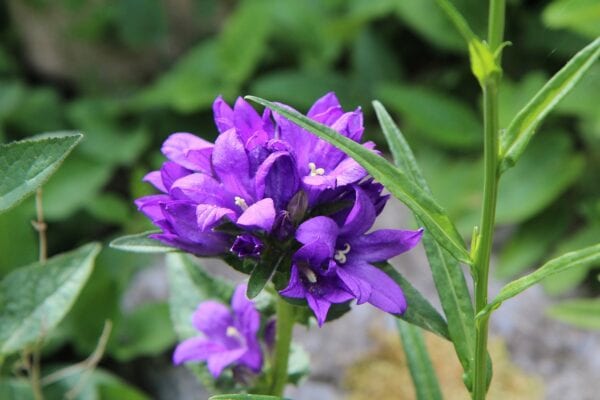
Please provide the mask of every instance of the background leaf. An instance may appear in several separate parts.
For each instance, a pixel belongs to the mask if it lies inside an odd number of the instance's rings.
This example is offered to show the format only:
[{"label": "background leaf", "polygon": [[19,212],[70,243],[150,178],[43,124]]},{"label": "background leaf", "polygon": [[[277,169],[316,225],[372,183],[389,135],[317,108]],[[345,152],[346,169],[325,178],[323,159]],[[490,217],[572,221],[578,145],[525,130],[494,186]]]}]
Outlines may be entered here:
[{"label": "background leaf", "polygon": [[110,242],[110,247],[121,250],[126,251],[144,253],[164,253],[178,251],[177,249],[166,245],[161,242],[148,237],[150,234],[159,233],[159,231],[148,231],[142,233],[124,236],[117,238]]},{"label": "background leaf", "polygon": [[32,139],[0,145],[0,169],[3,173],[0,177],[0,212],[5,211],[16,205],[39,187],[55,172],[58,167],[75,146],[82,138],[82,134],[74,134],[58,137],[49,137]]},{"label": "background leaf", "polygon": [[548,315],[558,320],[575,326],[584,329],[600,330],[600,301],[599,297],[594,299],[581,299],[565,301],[551,307],[547,311]]},{"label": "background leaf", "polygon": [[[99,244],[89,244],[69,253],[54,257],[42,265],[38,263],[18,269],[4,278],[0,285],[2,295],[0,299],[2,306],[0,314],[0,354],[16,352],[44,337],[57,325],[70,309],[82,288],[85,284],[93,268],[93,262],[100,249]],[[28,297],[22,294],[28,292]]]}]

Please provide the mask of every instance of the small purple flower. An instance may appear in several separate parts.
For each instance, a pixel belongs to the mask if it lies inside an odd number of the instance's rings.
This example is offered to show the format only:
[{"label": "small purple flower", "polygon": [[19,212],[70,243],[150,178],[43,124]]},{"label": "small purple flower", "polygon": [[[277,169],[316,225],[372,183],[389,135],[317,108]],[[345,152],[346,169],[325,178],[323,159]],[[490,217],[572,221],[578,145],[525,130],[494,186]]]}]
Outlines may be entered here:
[{"label": "small purple flower", "polygon": [[245,296],[246,284],[237,286],[231,301],[231,309],[217,301],[205,301],[199,305],[192,318],[192,324],[203,336],[195,337],[185,340],[176,347],[173,357],[173,363],[178,364],[189,362],[206,362],[210,373],[217,379],[227,366],[236,366],[245,367],[255,373],[260,372],[263,363],[262,352],[257,336],[260,325],[260,315],[252,303]]},{"label": "small purple flower", "polygon": [[415,231],[385,229],[366,234],[374,223],[377,211],[369,195],[359,187],[355,187],[355,204],[340,222],[328,217],[320,216],[309,219],[300,225],[296,232],[296,239],[304,245],[294,254],[290,280],[288,286],[280,292],[283,296],[294,298],[305,298],[317,318],[319,325],[323,325],[331,304],[346,302],[351,299],[356,299],[358,305],[367,302],[389,313],[400,314],[404,312],[407,306],[402,290],[395,281],[371,263],[382,262],[411,249],[418,243],[422,235],[422,229]]}]

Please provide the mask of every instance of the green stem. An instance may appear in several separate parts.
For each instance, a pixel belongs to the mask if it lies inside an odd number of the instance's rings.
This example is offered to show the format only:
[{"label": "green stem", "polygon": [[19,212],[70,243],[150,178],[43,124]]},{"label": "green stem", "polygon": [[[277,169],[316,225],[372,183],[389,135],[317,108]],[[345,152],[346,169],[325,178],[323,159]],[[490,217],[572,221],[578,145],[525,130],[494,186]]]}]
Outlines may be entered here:
[{"label": "green stem", "polygon": [[287,382],[288,374],[288,362],[294,322],[294,306],[283,299],[279,296],[277,304],[276,339],[272,374],[273,378],[270,394],[276,396],[282,396]]},{"label": "green stem", "polygon": [[[475,304],[476,314],[486,306],[488,301],[488,282],[489,268],[493,239],[498,188],[499,140],[498,99],[499,75],[495,74],[486,78],[483,87],[484,105],[483,109],[484,127],[484,189],[483,204],[480,227],[480,234],[474,262],[476,274],[475,285]],[[487,360],[488,318],[483,318],[477,321],[476,330],[475,356],[473,370],[473,400],[485,400],[487,389]],[[495,51],[501,45],[503,38],[505,14],[505,0],[490,0],[488,42],[491,50]]]}]

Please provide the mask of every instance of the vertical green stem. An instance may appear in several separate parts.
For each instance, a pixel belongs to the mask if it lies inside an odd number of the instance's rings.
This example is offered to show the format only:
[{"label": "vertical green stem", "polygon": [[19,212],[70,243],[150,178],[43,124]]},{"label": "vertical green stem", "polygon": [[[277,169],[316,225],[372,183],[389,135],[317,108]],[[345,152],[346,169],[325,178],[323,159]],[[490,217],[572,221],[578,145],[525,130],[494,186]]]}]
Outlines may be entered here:
[{"label": "vertical green stem", "polygon": [[[484,105],[483,109],[484,127],[484,191],[483,204],[480,227],[480,234],[474,262],[476,271],[475,288],[475,304],[476,314],[486,306],[488,301],[488,282],[489,266],[492,248],[498,187],[499,124],[498,119],[498,89],[500,77],[497,73],[487,77],[483,85],[483,91]],[[485,400],[487,389],[487,358],[488,318],[484,318],[477,321],[476,330],[475,356],[473,372],[473,400]],[[497,50],[503,41],[505,14],[505,0],[490,0],[489,17],[488,44],[493,52]]]},{"label": "vertical green stem", "polygon": [[288,374],[288,362],[294,322],[294,307],[279,296],[277,304],[276,336],[273,369],[273,379],[270,394],[276,396],[282,396],[287,382]]}]

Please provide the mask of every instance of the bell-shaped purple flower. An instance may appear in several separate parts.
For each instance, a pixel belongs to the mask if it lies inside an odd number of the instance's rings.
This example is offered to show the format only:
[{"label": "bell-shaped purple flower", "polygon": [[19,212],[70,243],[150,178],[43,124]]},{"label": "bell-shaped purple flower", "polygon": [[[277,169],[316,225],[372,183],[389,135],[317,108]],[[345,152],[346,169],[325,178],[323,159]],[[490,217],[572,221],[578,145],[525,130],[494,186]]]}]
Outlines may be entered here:
[{"label": "bell-shaped purple flower", "polygon": [[260,315],[251,301],[245,297],[246,285],[238,285],[231,300],[231,309],[217,301],[205,301],[199,305],[192,318],[192,325],[204,335],[187,339],[177,346],[173,355],[173,363],[178,364],[189,362],[206,362],[210,372],[215,378],[219,377],[224,369],[230,366],[238,366],[245,367],[255,373],[260,372],[263,362],[262,351],[257,336],[260,326]]},{"label": "bell-shaped purple flower", "polygon": [[287,287],[280,292],[283,296],[294,298],[305,298],[315,314],[319,325],[323,325],[331,304],[341,303],[354,298],[360,304],[367,302],[389,313],[400,314],[404,312],[407,306],[402,290],[395,281],[371,263],[382,262],[411,249],[418,243],[422,235],[422,229],[416,231],[385,229],[367,233],[374,223],[377,211],[369,194],[359,187],[355,187],[355,204],[340,222],[325,216],[314,217],[301,224],[296,231],[296,239],[304,245],[294,254],[290,281]]}]

